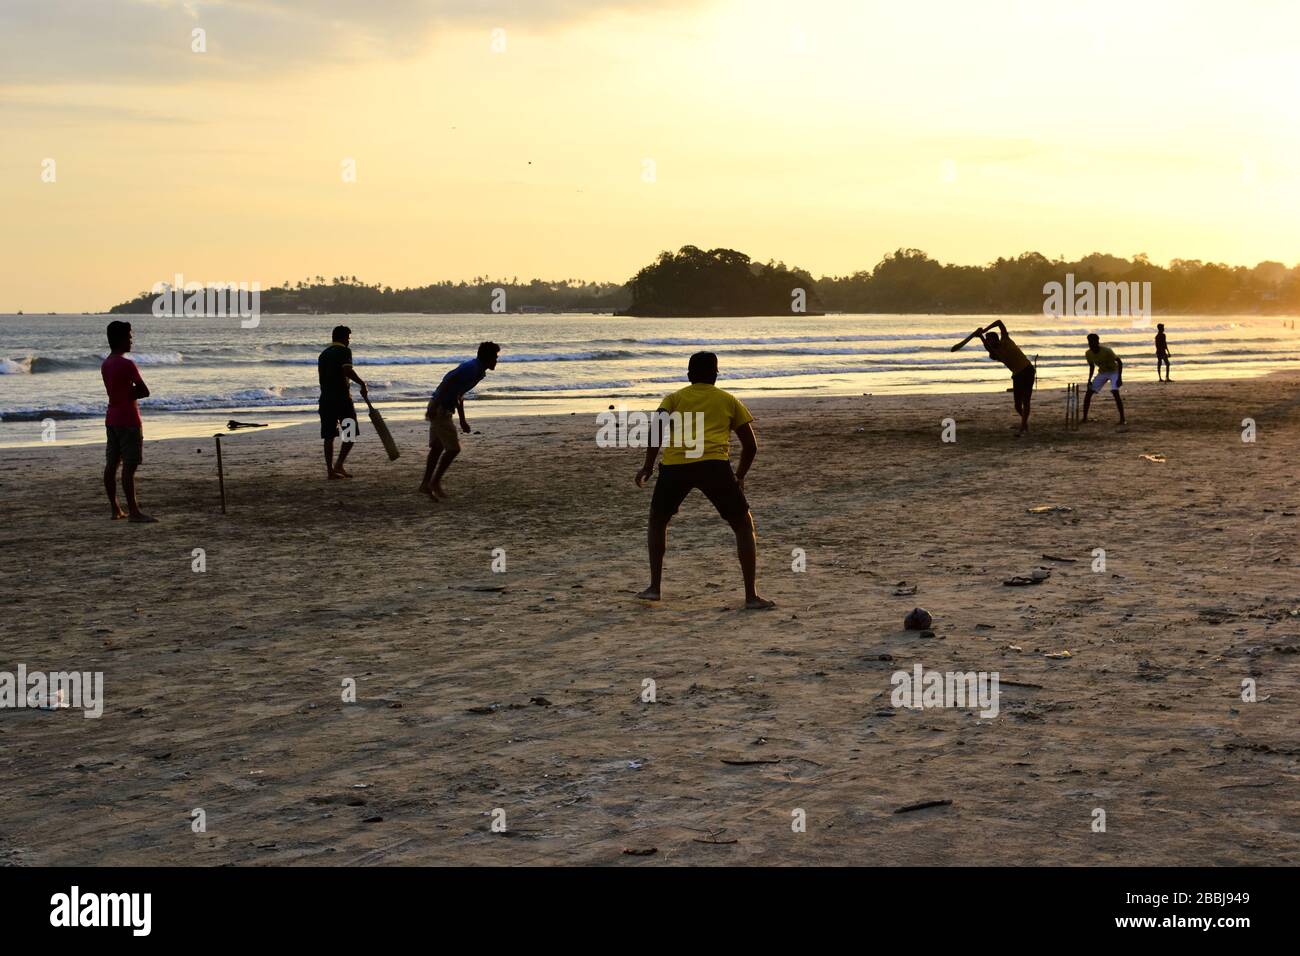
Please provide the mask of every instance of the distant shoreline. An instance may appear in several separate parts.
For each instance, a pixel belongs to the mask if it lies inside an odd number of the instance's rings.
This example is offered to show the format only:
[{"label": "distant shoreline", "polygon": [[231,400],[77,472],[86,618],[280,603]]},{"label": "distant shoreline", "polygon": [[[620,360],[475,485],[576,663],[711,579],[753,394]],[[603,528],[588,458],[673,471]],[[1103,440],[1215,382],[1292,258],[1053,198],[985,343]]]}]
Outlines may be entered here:
[{"label": "distant shoreline", "polygon": [[[395,311],[361,312],[260,312],[259,316],[275,318],[426,315],[431,316],[456,316],[460,315],[513,317],[566,315],[601,316],[623,319],[657,318],[670,319],[792,318],[832,318],[844,316],[953,316],[1039,317],[1049,320],[1076,319],[1130,320],[1132,316],[1048,316],[1038,312],[985,310],[981,311],[931,311],[909,310],[883,311],[838,311],[826,310],[802,313],[777,312],[719,313],[633,313],[624,311],[596,312],[581,310],[564,310],[539,312],[443,311]],[[1300,311],[1272,310],[1243,311],[1229,310],[1182,309],[1154,311],[1151,317],[1152,325],[1163,317],[1179,317],[1184,316],[1300,318]],[[99,317],[108,318],[136,316],[154,317],[150,312],[128,313],[82,311],[78,312],[0,312],[0,318]],[[181,322],[191,319],[222,318],[237,318],[232,316],[164,316]]]}]

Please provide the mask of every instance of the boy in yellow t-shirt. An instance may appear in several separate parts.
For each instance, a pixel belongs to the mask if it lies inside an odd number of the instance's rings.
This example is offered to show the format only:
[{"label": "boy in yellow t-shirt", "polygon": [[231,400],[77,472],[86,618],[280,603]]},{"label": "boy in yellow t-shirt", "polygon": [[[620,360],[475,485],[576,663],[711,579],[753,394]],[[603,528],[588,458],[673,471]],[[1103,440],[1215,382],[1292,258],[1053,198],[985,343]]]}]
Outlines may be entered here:
[{"label": "boy in yellow t-shirt", "polygon": [[[743,482],[758,450],[750,413],[738,399],[715,385],[718,373],[716,353],[700,352],[691,356],[687,369],[690,385],[666,397],[659,407],[659,421],[672,420],[671,434],[653,436],[646,450],[645,462],[634,479],[639,488],[650,478],[662,443],[663,459],[653,493],[648,526],[648,543],[651,585],[637,596],[644,600],[659,601],[668,525],[686,496],[696,487],[704,493],[735,533],[745,590],[745,609],[766,609],[776,606],[756,593],[756,533]],[[734,475],[729,462],[730,432],[735,431],[742,445],[741,459]]]}]

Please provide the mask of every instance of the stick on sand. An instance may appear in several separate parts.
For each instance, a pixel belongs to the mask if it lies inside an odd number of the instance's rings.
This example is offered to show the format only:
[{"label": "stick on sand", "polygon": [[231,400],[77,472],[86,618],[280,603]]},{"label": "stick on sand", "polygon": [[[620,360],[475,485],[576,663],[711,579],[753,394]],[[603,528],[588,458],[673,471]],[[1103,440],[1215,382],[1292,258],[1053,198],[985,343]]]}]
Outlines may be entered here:
[{"label": "stick on sand", "polygon": [[224,479],[222,459],[221,441],[222,435],[219,433],[214,435],[216,446],[216,453],[218,468],[218,472],[222,514],[227,514],[224,486]]}]

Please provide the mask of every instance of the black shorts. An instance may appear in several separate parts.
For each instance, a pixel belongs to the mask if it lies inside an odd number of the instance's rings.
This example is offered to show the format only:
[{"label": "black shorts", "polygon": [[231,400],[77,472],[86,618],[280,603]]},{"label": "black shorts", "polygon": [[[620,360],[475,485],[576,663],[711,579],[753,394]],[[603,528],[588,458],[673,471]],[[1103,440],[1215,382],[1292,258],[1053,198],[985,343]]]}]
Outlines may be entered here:
[{"label": "black shorts", "polygon": [[1032,394],[1036,374],[1034,367],[1031,365],[1012,375],[1014,399],[1018,402],[1029,399]]},{"label": "black shorts", "polygon": [[333,439],[339,432],[340,423],[350,419],[352,423],[351,429],[353,438],[360,433],[359,424],[354,403],[350,400],[343,402],[321,403],[318,408],[321,422],[321,439]]},{"label": "black shorts", "polygon": [[651,512],[666,518],[676,514],[681,503],[694,488],[701,490],[725,520],[731,521],[748,513],[750,509],[744,494],[741,490],[728,461],[710,460],[676,465],[660,465],[651,503]]},{"label": "black shorts", "polygon": [[139,466],[142,461],[142,448],[143,444],[142,427],[122,427],[106,425],[106,465],[116,468],[119,463],[128,466]]}]

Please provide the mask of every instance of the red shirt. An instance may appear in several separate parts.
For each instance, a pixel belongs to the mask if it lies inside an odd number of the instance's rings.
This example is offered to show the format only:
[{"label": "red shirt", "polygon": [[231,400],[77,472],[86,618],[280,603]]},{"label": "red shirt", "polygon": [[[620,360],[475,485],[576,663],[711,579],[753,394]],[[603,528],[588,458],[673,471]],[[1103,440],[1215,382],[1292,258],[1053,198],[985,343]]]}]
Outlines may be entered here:
[{"label": "red shirt", "polygon": [[106,426],[132,428],[142,428],[142,421],[134,395],[133,385],[138,382],[144,384],[136,364],[122,354],[115,353],[109,355],[101,364],[101,373],[109,400],[106,416]]}]

